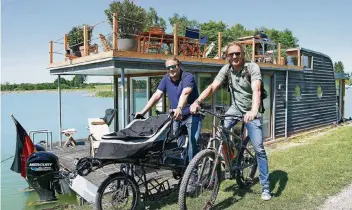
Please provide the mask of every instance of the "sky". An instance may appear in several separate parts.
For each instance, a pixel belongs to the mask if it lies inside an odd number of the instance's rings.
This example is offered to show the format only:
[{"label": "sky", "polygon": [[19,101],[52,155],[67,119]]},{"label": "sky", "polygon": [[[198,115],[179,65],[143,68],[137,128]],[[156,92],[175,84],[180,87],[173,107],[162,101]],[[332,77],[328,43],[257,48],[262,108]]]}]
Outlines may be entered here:
[{"label": "sky", "polygon": [[[347,72],[352,72],[352,43],[351,39],[352,31],[352,0],[296,0],[292,1],[274,0],[259,1],[255,0],[250,1],[220,0],[216,1],[210,0],[133,0],[136,4],[146,9],[152,6],[169,25],[168,18],[175,13],[186,16],[190,20],[194,19],[201,23],[211,20],[223,22],[230,26],[240,23],[248,29],[252,29],[260,27],[273,28],[280,30],[288,29],[292,31],[294,36],[298,38],[300,46],[323,53],[331,57],[333,62],[342,61]],[[109,8],[109,4],[113,1],[100,0],[1,0],[1,83],[26,83],[53,82],[58,76],[51,75],[47,69],[49,62],[49,41],[59,39],[74,26],[85,24],[93,25],[106,20],[104,10]],[[96,38],[96,33],[108,34],[112,30],[106,21],[96,26],[92,39]],[[88,82],[111,81],[100,77],[88,77]],[[62,55],[54,55],[54,62],[63,60]],[[54,44],[54,51],[61,50],[64,45]]]}]

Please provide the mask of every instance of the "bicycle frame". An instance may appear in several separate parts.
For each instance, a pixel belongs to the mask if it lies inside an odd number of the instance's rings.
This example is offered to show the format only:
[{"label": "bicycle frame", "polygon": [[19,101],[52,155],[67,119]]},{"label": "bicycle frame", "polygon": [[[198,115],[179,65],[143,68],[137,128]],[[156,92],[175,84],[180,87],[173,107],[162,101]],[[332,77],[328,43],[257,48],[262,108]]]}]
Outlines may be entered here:
[{"label": "bicycle frame", "polygon": [[[243,137],[244,123],[242,123],[240,135],[237,135],[228,129],[224,127],[224,123],[225,117],[236,117],[231,115],[219,115],[219,114],[204,110],[200,112],[206,112],[213,116],[214,116],[220,119],[220,122],[218,126],[213,128],[216,128],[216,133],[215,138],[209,140],[207,148],[215,150],[216,152],[214,163],[216,166],[220,163],[218,159],[222,156],[224,159],[226,169],[231,170],[231,165],[232,161],[235,161],[241,148]],[[210,181],[212,185],[214,178],[217,167],[213,167],[211,174]],[[234,137],[234,142],[228,138],[231,136]],[[204,167],[204,162],[201,169],[201,173],[203,173]]]}]

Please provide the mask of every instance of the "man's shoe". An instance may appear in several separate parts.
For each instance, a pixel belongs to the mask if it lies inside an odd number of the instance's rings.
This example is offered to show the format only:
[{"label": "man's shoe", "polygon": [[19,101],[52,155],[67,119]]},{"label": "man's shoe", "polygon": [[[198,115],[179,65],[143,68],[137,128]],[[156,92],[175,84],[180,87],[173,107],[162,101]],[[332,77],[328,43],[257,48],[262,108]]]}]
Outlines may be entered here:
[{"label": "man's shoe", "polygon": [[261,195],[261,199],[267,201],[271,199],[271,194],[269,190],[265,189],[264,189]]}]

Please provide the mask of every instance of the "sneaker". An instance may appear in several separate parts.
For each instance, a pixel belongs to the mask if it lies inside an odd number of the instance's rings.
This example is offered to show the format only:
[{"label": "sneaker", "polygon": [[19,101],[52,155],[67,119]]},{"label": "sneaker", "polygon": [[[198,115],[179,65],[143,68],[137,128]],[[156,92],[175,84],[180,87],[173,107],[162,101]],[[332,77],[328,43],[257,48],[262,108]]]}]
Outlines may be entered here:
[{"label": "sneaker", "polygon": [[271,199],[271,194],[269,190],[268,189],[264,189],[261,195],[261,199],[267,201]]}]

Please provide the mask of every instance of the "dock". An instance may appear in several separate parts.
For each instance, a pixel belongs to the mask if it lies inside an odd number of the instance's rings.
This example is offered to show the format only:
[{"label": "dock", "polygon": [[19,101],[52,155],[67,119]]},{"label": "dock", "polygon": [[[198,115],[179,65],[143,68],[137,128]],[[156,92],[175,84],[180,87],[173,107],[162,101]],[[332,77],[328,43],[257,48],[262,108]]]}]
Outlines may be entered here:
[{"label": "dock", "polygon": [[[81,158],[89,156],[90,144],[86,139],[80,139],[76,141],[81,143],[75,146],[64,147],[57,145],[59,144],[54,144],[51,152],[55,154],[59,159],[60,167],[70,172],[74,171],[76,167],[73,161],[77,158]],[[112,174],[118,172],[120,168],[120,164],[111,164],[92,172],[83,178],[86,179],[97,187],[99,187],[102,182],[107,178],[109,174]],[[161,169],[159,170],[146,168],[147,175],[147,179],[152,177],[157,179],[172,178],[172,172],[168,170]]]}]

